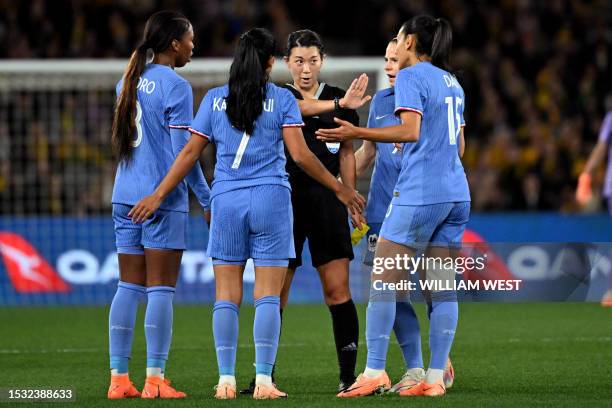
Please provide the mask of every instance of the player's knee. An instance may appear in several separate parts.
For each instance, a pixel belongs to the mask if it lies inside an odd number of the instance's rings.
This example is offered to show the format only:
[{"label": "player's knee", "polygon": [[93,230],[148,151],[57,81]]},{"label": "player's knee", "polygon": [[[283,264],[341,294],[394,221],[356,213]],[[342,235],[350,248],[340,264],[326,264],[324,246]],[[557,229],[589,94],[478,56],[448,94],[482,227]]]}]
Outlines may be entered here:
[{"label": "player's knee", "polygon": [[347,302],[351,297],[350,291],[347,285],[345,288],[344,286],[339,286],[337,287],[324,289],[324,299],[326,304],[329,305],[341,304]]},{"label": "player's knee", "polygon": [[240,305],[242,300],[242,293],[238,291],[234,290],[220,291],[218,289],[216,296],[216,301],[226,301],[231,302],[235,304]]}]

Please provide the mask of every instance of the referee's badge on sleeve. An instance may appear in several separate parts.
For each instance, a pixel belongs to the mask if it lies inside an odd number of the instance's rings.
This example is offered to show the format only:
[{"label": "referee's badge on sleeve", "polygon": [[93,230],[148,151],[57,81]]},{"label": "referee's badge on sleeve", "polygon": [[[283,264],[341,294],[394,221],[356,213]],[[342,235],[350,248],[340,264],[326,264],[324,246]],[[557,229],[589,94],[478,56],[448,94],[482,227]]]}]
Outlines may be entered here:
[{"label": "referee's badge on sleeve", "polygon": [[335,154],[339,151],[340,146],[340,142],[335,142],[333,143],[327,142],[326,145],[330,153]]}]

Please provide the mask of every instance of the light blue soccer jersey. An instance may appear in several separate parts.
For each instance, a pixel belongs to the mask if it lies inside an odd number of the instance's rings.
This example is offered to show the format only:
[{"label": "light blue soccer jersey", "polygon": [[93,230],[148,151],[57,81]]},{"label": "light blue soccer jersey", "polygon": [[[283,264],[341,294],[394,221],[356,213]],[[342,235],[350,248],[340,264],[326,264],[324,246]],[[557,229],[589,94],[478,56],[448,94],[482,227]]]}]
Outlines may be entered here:
[{"label": "light blue soccer jersey", "polygon": [[[193,116],[193,99],[191,85],[168,66],[148,63],[138,83],[137,92],[136,134],[133,144],[133,159],[129,164],[121,161],[117,170],[111,203],[133,205],[146,196],[152,194],[168,172],[175,159],[170,132],[170,128],[188,129]],[[188,212],[188,198],[186,182],[182,180],[159,207],[165,210]],[[118,96],[122,88],[123,80],[116,85],[116,91]]]},{"label": "light blue soccer jersey", "polygon": [[286,160],[283,140],[282,127],[303,127],[302,118],[295,97],[287,90],[268,82],[262,113],[255,122],[253,134],[249,135],[233,127],[225,111],[226,107],[225,99],[230,91],[227,85],[209,90],[201,104],[190,128],[192,132],[207,138],[216,145],[216,163],[211,197],[232,190],[259,185],[279,184],[290,188],[285,167]]},{"label": "light blue soccer jersey", "polygon": [[[369,223],[382,223],[391,200],[401,167],[402,159],[402,150],[396,149],[394,143],[376,143],[376,155],[374,167],[372,175],[366,210],[366,218]],[[367,127],[372,128],[379,128],[401,124],[399,118],[394,115],[395,103],[395,96],[393,87],[377,91],[372,100],[369,113]]]},{"label": "light blue soccer jersey", "polygon": [[460,202],[471,201],[466,175],[458,154],[460,128],[465,125],[463,114],[465,103],[464,91],[454,76],[428,62],[421,62],[399,71],[395,83],[395,114],[407,110],[417,112],[422,116],[419,141],[405,144],[402,160],[402,166],[392,201],[393,205],[425,205],[449,202]]}]

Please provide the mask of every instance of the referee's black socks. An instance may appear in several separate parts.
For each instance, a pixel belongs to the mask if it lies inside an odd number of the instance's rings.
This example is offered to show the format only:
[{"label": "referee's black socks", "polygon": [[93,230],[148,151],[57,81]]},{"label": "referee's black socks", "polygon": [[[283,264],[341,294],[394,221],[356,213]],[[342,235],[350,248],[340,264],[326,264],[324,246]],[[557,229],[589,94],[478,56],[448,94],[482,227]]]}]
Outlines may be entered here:
[{"label": "referee's black socks", "polygon": [[355,377],[355,372],[359,334],[359,327],[357,311],[352,299],[350,299],[344,303],[329,306],[333,324],[333,329],[340,372],[340,380],[346,382],[352,382]]}]

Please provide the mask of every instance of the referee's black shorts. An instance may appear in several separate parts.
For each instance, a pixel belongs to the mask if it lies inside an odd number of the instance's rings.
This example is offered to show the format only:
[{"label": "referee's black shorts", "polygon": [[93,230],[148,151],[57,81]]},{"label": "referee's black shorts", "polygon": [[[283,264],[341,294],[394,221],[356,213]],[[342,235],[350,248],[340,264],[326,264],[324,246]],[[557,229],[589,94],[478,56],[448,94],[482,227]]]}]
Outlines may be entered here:
[{"label": "referee's black shorts", "polygon": [[312,265],[316,268],[333,260],[345,258],[352,260],[354,256],[351,243],[347,209],[337,198],[331,190],[319,185],[305,187],[299,186],[292,186],[292,201],[294,221],[293,230],[296,258],[289,260],[289,268],[294,269],[302,265],[302,252],[305,240],[308,239],[309,247],[312,259]]}]

